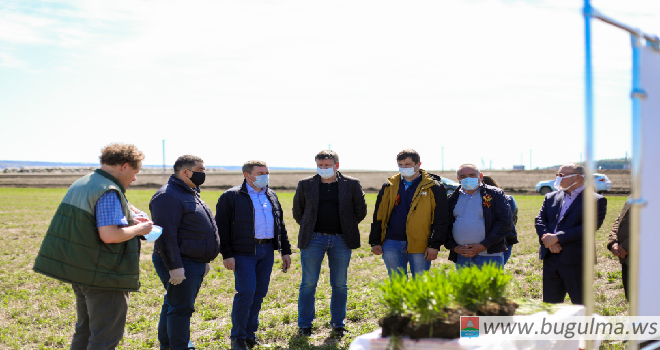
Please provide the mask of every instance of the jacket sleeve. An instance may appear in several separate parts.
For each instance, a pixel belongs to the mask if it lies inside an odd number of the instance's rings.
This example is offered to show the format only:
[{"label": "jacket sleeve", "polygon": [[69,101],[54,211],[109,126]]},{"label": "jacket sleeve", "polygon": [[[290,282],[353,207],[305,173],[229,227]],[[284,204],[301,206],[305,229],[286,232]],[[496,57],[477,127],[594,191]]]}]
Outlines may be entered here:
[{"label": "jacket sleeve", "polygon": [[494,202],[494,209],[493,213],[494,217],[494,221],[489,233],[487,232],[484,240],[480,244],[489,249],[493,245],[505,239],[513,227],[513,221],[510,207],[504,193],[500,191],[492,191],[492,197]]},{"label": "jacket sleeve", "polygon": [[428,243],[428,247],[439,250],[441,245],[445,244],[447,239],[447,233],[449,226],[448,199],[445,186],[442,184],[437,184],[431,187],[431,189],[434,196],[435,204],[435,208],[433,216],[433,222],[431,226],[431,232]]},{"label": "jacket sleeve", "polygon": [[618,217],[613,224],[612,228],[609,234],[607,246],[607,249],[611,251],[614,243],[618,243],[618,238],[617,236],[619,228],[621,217]]},{"label": "jacket sleeve", "polygon": [[231,247],[232,226],[231,222],[234,215],[235,197],[231,192],[225,192],[220,197],[216,206],[216,216],[215,218],[220,238],[220,251],[224,259],[233,258],[233,253]]},{"label": "jacket sleeve", "polygon": [[[623,208],[622,211],[615,221],[611,230],[608,238],[607,249],[611,251],[613,243],[618,243],[619,245],[623,245],[623,242],[619,242],[618,232],[620,227],[621,222],[623,221],[628,214],[630,205],[626,203]],[[624,250],[628,251],[628,243],[626,238],[626,246],[624,246]]]},{"label": "jacket sleeve", "polygon": [[183,215],[183,207],[181,201],[174,196],[168,193],[161,193],[152,199],[149,206],[154,224],[161,226],[163,229],[161,236],[156,240],[155,244],[165,265],[168,270],[178,269],[183,267],[178,241],[178,231]]},{"label": "jacket sleeve", "polygon": [[453,214],[450,210],[449,201],[453,201],[457,195],[457,188],[448,199],[447,216],[449,220],[449,223],[446,237],[446,241],[444,245],[446,249],[450,250],[450,255],[449,259],[453,261],[452,258],[453,254],[457,254],[452,250],[458,246],[453,236]]},{"label": "jacket sleeve", "polygon": [[538,215],[535,219],[535,226],[536,230],[539,240],[539,245],[543,245],[541,238],[544,234],[548,233],[552,233],[548,227],[549,223],[547,218],[548,204],[550,200],[547,195],[544,200],[541,208]]},{"label": "jacket sleeve", "polygon": [[288,238],[288,234],[285,226],[285,222],[283,216],[283,211],[280,203],[278,198],[278,205],[280,209],[278,213],[280,226],[280,233],[281,255],[292,255],[291,246]]},{"label": "jacket sleeve", "polygon": [[[583,236],[583,225],[582,224],[570,228],[564,231],[557,231],[557,237],[561,245],[582,240]],[[596,204],[597,208],[597,221],[596,230],[600,229],[602,225],[606,215],[607,207],[607,200],[604,196],[600,198],[599,197]]]},{"label": "jacket sleeve", "polygon": [[373,220],[371,226],[371,231],[369,237],[369,244],[372,246],[378,245],[382,245],[381,237],[382,231],[382,219],[379,215],[380,206],[386,185],[383,185],[381,189],[378,194],[375,205],[373,216]]},{"label": "jacket sleeve", "polygon": [[304,213],[306,203],[305,202],[305,198],[303,186],[303,182],[299,181],[293,200],[292,215],[295,220],[300,226]]},{"label": "jacket sleeve", "polygon": [[358,223],[364,220],[367,214],[367,206],[364,192],[358,179],[355,184],[353,198],[354,215]]},{"label": "jacket sleeve", "polygon": [[514,226],[517,225],[518,217],[518,208],[517,203],[514,197],[512,197],[511,196],[510,207],[512,214],[513,224]]}]

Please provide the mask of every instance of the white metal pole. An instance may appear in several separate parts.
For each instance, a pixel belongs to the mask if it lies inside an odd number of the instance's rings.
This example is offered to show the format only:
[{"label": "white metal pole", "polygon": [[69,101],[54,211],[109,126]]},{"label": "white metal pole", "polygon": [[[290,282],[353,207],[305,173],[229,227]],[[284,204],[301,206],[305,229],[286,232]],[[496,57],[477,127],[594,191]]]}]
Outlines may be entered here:
[{"label": "white metal pole", "polygon": [[[589,0],[584,0],[584,6],[583,13],[585,21],[585,161],[584,167],[585,173],[585,188],[582,193],[583,197],[584,212],[583,223],[583,301],[585,309],[585,316],[591,316],[594,310],[593,289],[593,280],[595,253],[595,244],[596,216],[594,196],[594,136],[593,93],[593,84],[591,50],[591,13],[592,9]],[[593,341],[587,339],[585,349],[589,350],[593,349]]]}]

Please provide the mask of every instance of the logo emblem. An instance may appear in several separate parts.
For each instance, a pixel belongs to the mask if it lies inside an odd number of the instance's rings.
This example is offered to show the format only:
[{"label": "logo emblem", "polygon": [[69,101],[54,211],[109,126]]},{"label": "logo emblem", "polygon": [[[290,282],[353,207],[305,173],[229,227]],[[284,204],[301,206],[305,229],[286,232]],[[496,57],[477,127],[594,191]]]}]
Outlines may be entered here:
[{"label": "logo emblem", "polygon": [[420,193],[422,194],[420,195],[427,195],[427,192],[425,191]]},{"label": "logo emblem", "polygon": [[461,316],[460,325],[460,336],[470,338],[479,336],[479,317],[475,317]]}]

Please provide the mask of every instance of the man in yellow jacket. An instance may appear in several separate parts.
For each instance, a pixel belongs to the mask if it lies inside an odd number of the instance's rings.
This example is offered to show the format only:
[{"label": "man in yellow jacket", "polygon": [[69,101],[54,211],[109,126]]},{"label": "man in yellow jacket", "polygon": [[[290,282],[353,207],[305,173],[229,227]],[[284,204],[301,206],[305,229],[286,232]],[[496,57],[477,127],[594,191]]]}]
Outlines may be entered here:
[{"label": "man in yellow jacket", "polygon": [[398,271],[407,274],[409,263],[411,273],[416,274],[430,269],[431,261],[436,260],[440,246],[444,244],[450,222],[446,190],[439,177],[421,169],[420,155],[414,150],[408,149],[400,152],[396,157],[400,173],[388,179],[379,192],[376,203],[369,241],[373,254],[382,255],[389,275]]}]

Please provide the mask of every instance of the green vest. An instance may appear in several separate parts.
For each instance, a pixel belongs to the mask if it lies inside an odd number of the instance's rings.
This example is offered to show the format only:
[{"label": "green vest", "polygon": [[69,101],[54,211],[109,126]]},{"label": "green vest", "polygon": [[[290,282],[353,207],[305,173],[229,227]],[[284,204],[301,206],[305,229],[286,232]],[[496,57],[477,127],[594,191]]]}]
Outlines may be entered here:
[{"label": "green vest", "polygon": [[99,169],[87,175],[72,184],[55,214],[44,238],[33,268],[37,272],[64,282],[93,288],[132,291],[137,291],[139,287],[139,243],[137,237],[121,243],[106,244],[100,238],[96,223],[95,211],[96,203],[102,195],[109,191],[115,191],[120,199],[122,210],[128,221],[129,226],[134,224],[132,211],[124,195],[125,189],[113,176]]}]

